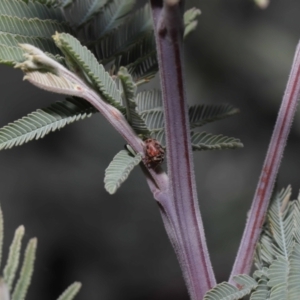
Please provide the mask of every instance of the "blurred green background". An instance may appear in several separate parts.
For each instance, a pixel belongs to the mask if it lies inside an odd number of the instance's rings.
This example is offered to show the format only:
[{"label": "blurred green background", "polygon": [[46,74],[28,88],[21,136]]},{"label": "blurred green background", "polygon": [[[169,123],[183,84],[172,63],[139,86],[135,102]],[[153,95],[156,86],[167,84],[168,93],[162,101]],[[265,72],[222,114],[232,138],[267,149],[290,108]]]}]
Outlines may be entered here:
[{"label": "blurred green background", "polygon": [[[140,170],[137,168],[114,196],[109,196],[103,185],[104,171],[114,155],[124,146],[124,142],[99,113],[88,119],[74,124],[41,140],[32,142],[0,153],[0,199],[5,219],[5,255],[15,229],[20,223],[26,226],[25,241],[36,235],[39,242],[36,267],[28,299],[55,300],[64,289],[75,280],[82,281],[83,287],[76,299],[135,300],[188,299],[186,291],[176,259],[163,227],[159,212]],[[207,240],[217,278],[219,282],[227,279],[237,250],[278,110],[288,77],[295,49],[300,36],[300,2],[295,0],[273,0],[267,10],[260,10],[249,0],[187,0],[187,7],[197,6],[202,11],[197,30],[187,38],[185,46],[185,64],[187,91],[190,104],[201,103],[230,103],[240,108],[241,114],[204,127],[206,131],[237,137],[243,141],[245,149],[235,150],[194,153],[199,200],[207,236]],[[23,81],[21,71],[0,65],[1,78],[0,127],[35,110],[63,98],[40,90]],[[299,113],[293,125],[278,180],[279,188],[292,183],[294,197],[298,195],[299,185],[300,118]],[[151,85],[158,86],[157,78]]]}]

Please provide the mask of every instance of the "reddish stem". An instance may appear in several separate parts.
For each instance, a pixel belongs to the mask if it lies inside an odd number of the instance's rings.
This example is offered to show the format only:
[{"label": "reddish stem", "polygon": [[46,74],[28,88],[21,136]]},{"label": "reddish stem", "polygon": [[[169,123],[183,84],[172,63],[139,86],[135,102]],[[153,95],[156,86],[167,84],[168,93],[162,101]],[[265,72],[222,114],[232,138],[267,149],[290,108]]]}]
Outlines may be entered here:
[{"label": "reddish stem", "polygon": [[272,193],[275,181],[277,176],[284,150],[296,110],[300,95],[300,44],[298,44],[295,55],[290,75],[274,129],[260,177],[247,222],[239,249],[232,271],[230,278],[231,283],[233,276],[240,274],[249,274],[252,264],[255,248],[259,238],[264,220]]}]

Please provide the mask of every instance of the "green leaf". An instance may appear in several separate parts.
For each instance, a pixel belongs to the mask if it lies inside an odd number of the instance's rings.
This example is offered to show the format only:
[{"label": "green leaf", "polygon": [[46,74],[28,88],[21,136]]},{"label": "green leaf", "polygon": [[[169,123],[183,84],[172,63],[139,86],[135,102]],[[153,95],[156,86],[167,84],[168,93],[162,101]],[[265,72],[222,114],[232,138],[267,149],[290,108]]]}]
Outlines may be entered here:
[{"label": "green leaf", "polygon": [[57,60],[61,59],[61,53],[59,49],[54,44],[53,40],[42,38],[28,37],[17,35],[6,33],[0,33],[0,63],[12,65],[22,62],[25,60],[24,54],[24,50],[18,45],[21,43],[26,43],[31,44],[37,47],[43,51],[49,52],[57,56],[48,55]]},{"label": "green leaf", "polygon": [[15,277],[16,273],[19,263],[21,244],[23,236],[25,231],[24,226],[20,226],[15,232],[15,233],[11,246],[10,246],[8,258],[6,264],[4,268],[3,274],[4,280],[8,287],[9,291],[11,291],[13,282]]},{"label": "green leaf", "polygon": [[75,1],[73,0],[58,0],[55,2],[58,2],[58,6],[64,8],[73,3]]},{"label": "green leaf", "polygon": [[129,72],[133,77],[135,81],[139,81],[143,79],[150,79],[157,73],[158,69],[158,63],[156,53],[155,37],[152,31],[149,31],[145,36],[132,46],[129,50],[124,52],[117,57],[114,62],[115,67],[117,70],[122,66],[126,66]]},{"label": "green leaf", "polygon": [[[33,0],[34,2],[38,2],[49,7],[57,7],[59,3],[60,2],[63,0]],[[24,2],[28,2],[28,0],[23,0]]]},{"label": "green leaf", "polygon": [[124,18],[130,13],[136,2],[136,0],[112,0],[107,2],[105,6],[103,6],[101,10],[92,18],[88,25],[89,31],[92,36],[94,40],[102,37],[106,34],[119,26],[124,22]]},{"label": "green leaf", "polygon": [[133,80],[131,76],[128,72],[126,68],[122,67],[118,73],[118,76],[120,80],[122,86],[123,92],[123,97],[126,109],[126,118],[128,122],[132,127],[135,131],[136,133],[140,134],[149,135],[150,133],[143,119],[136,110],[136,106],[135,97],[137,87]]},{"label": "green leaf", "polygon": [[161,108],[156,109],[158,110],[152,110],[141,114],[141,116],[145,122],[148,129],[153,133],[157,131],[160,131],[164,129],[164,118],[163,109]]},{"label": "green leaf", "polygon": [[0,45],[0,62],[1,64],[14,65],[17,63],[22,62],[25,60],[24,56],[24,52],[21,48],[17,47],[11,47],[1,44]]},{"label": "green leaf", "polygon": [[23,18],[23,19],[13,16],[0,15],[0,32],[2,32],[14,34],[31,37],[37,37],[50,38],[56,31],[61,32],[70,32],[70,28],[65,24],[52,20],[41,20],[36,18],[34,19],[27,19]]},{"label": "green leaf", "polygon": [[280,256],[275,260],[274,260],[269,269],[269,277],[268,286],[271,287],[270,298],[268,299],[272,300],[279,299],[287,299],[287,283],[288,279],[289,265],[288,260],[283,257],[284,256]]},{"label": "green leaf", "polygon": [[185,37],[191,32],[195,29],[198,23],[198,20],[195,19],[201,14],[201,11],[199,9],[195,8],[191,8],[184,13],[184,24],[185,28],[184,33],[184,37]]},{"label": "green leaf", "polygon": [[300,194],[299,194],[297,199],[298,200],[294,201],[294,210],[293,208],[294,218],[295,225],[294,232],[294,238],[297,243],[300,244]]},{"label": "green leaf", "polygon": [[111,104],[117,108],[121,110],[123,109],[121,95],[119,90],[118,90],[115,82],[112,78],[105,70],[103,66],[98,63],[95,57],[86,47],[81,45],[77,39],[68,34],[63,33],[61,34],[56,34],[54,38],[57,45],[62,51],[68,59],[73,64],[78,66],[80,70],[82,70],[86,76],[107,102]]},{"label": "green leaf", "polygon": [[252,289],[256,288],[257,284],[255,280],[249,276],[247,275],[239,275],[234,277],[234,279],[238,284],[238,285],[242,287],[239,289],[232,285],[226,282],[221,283],[217,285],[211,290],[206,293],[204,297],[204,300],[237,300],[242,298],[250,293]]},{"label": "green leaf", "polygon": [[271,236],[270,236],[265,232],[264,232],[260,239],[259,244],[260,242],[261,249],[260,251],[261,261],[263,265],[269,267],[275,258],[277,254],[275,250],[274,251],[274,247],[273,243],[274,241]]},{"label": "green leaf", "polygon": [[251,292],[250,300],[265,300],[269,299],[269,295],[270,293],[269,289],[267,285],[267,279],[264,277],[258,281],[258,284],[255,290],[252,294]]},{"label": "green leaf", "polygon": [[77,282],[75,282],[66,289],[63,293],[57,300],[72,300],[78,293],[81,287],[81,283]]},{"label": "green leaf", "polygon": [[289,257],[289,261],[290,269],[288,279],[288,289],[287,287],[289,297],[287,298],[290,300],[299,300],[300,290],[300,245],[296,242],[291,253]]},{"label": "green leaf", "polygon": [[0,129],[0,150],[11,148],[14,146],[18,146],[28,142],[34,139],[39,139],[52,132],[59,130],[67,125],[91,116],[92,112],[93,114],[97,110],[86,101],[78,98],[69,98],[66,100],[57,102],[44,109],[40,109]]},{"label": "green leaf", "polygon": [[143,91],[137,94],[136,101],[137,105],[137,109],[139,113],[145,113],[154,110],[161,110],[163,104],[162,103],[162,98],[161,91],[157,90],[149,90],[147,91]]},{"label": "green leaf", "polygon": [[105,188],[109,194],[114,194],[121,185],[128,177],[133,168],[138,165],[141,161],[143,157],[139,153],[134,156],[126,150],[121,150],[113,159],[107,168],[105,172],[105,179],[104,177]]},{"label": "green leaf", "polygon": [[26,248],[25,253],[24,259],[20,273],[20,276],[16,284],[14,291],[12,295],[12,300],[24,300],[29,286],[31,281],[34,265],[35,256],[37,244],[37,240],[38,239],[34,238],[29,241],[29,242]]},{"label": "green leaf", "polygon": [[221,135],[214,135],[204,132],[191,132],[191,137],[192,147],[194,151],[197,150],[214,150],[229,149],[242,148],[243,146],[239,139],[234,138]]},{"label": "green leaf", "polygon": [[239,112],[239,110],[231,105],[230,104],[226,104],[210,105],[200,104],[202,105],[196,105],[189,107],[189,117],[191,128],[199,127],[204,125],[204,124],[225,118],[235,114]]},{"label": "green leaf", "polygon": [[14,17],[25,18],[36,18],[45,20],[50,19],[60,21],[64,21],[63,15],[60,9],[56,8],[51,8],[44,5],[36,1],[30,1],[26,2],[17,0],[1,0],[0,5],[0,9],[1,15],[5,15]]},{"label": "green leaf", "polygon": [[270,232],[275,242],[275,245],[273,241],[274,248],[276,248],[276,254],[282,254],[287,260],[291,250],[292,250],[294,234],[294,216],[292,208],[293,208],[292,202],[290,202],[291,190],[290,186],[286,189],[281,191],[275,198],[272,202],[268,212],[267,220]]},{"label": "green leaf", "polygon": [[78,26],[86,22],[106,4],[109,0],[83,0],[85,1],[79,0],[68,1],[64,0],[66,1],[62,1],[62,6],[64,6],[64,10],[66,17],[66,18],[72,25],[73,26]]},{"label": "green leaf", "polygon": [[[153,31],[149,5],[147,4],[141,9],[137,11],[122,25],[118,27],[118,29],[113,31],[97,41],[93,41],[90,45],[93,49],[93,52],[96,53],[97,58],[103,63],[107,63],[112,60],[119,55],[133,47],[146,35],[151,31]],[[88,41],[92,40],[92,36],[87,36],[86,39]]]}]

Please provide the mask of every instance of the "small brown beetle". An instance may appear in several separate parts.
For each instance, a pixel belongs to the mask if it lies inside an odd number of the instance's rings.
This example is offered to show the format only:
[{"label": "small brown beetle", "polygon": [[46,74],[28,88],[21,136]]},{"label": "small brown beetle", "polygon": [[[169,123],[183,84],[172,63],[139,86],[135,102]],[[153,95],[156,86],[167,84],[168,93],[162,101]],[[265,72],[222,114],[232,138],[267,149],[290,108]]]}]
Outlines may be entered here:
[{"label": "small brown beetle", "polygon": [[164,156],[165,152],[163,148],[159,142],[155,139],[149,138],[144,141],[145,145],[145,152],[146,156],[145,161],[148,168],[155,168],[164,161]]}]

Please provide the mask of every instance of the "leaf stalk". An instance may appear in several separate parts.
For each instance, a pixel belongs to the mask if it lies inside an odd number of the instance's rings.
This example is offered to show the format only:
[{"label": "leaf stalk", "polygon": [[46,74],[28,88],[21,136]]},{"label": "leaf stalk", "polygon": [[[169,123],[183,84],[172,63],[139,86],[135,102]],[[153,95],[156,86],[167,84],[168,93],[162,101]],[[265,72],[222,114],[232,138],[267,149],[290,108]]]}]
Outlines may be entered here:
[{"label": "leaf stalk", "polygon": [[275,182],[283,155],[287,140],[291,127],[292,122],[296,112],[296,108],[300,97],[300,44],[298,44],[293,62],[291,71],[285,92],[278,115],[267,153],[256,190],[242,239],[238,252],[230,277],[230,282],[233,282],[232,277],[238,274],[249,274],[252,264],[256,244],[259,238],[271,197]]}]

